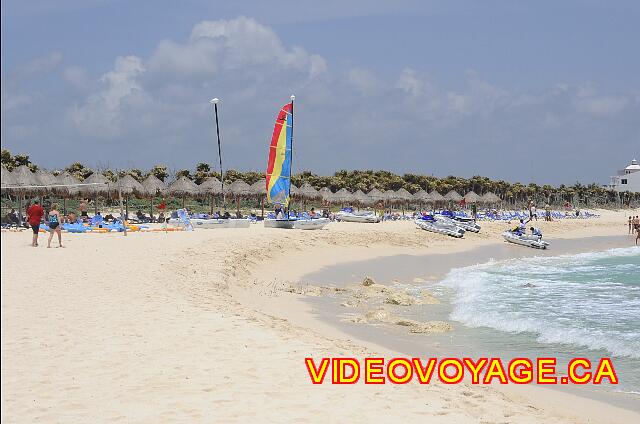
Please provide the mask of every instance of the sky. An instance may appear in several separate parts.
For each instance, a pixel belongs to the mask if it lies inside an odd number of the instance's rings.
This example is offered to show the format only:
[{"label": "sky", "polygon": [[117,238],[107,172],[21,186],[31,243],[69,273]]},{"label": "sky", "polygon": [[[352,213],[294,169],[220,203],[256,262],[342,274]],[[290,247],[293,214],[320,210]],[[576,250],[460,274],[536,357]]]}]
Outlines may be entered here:
[{"label": "sky", "polygon": [[29,154],[34,162],[53,170],[78,160],[91,167],[144,168],[163,163],[171,169],[193,168],[197,162],[218,163],[213,111],[209,98],[220,97],[219,112],[224,168],[264,171],[276,113],[292,94],[296,95],[294,170],[330,174],[340,169],[378,169],[434,175],[485,176],[513,181],[559,184],[603,182],[640,153],[640,2],[585,0],[545,1],[441,1],[287,0],[203,1],[49,0],[1,2],[2,149]]}]

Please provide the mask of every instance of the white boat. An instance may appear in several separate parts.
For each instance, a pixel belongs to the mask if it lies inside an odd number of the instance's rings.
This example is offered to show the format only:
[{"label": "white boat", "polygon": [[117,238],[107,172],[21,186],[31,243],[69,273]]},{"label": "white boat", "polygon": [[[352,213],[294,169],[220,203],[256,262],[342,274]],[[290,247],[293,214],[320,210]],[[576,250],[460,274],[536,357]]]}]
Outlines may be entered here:
[{"label": "white boat", "polygon": [[267,228],[298,229],[305,230],[314,230],[321,229],[330,222],[328,218],[314,218],[304,219],[306,218],[297,219],[293,218],[289,219],[281,218],[283,219],[264,218],[264,226]]},{"label": "white boat", "polygon": [[278,219],[268,218],[264,218],[264,227],[269,228],[274,228],[293,229],[294,227],[295,219],[288,219],[284,218]]},{"label": "white boat", "polygon": [[290,199],[291,189],[293,136],[294,96],[292,95],[289,102],[281,108],[277,115],[270,146],[266,172],[266,191],[268,203],[283,205],[282,215],[277,214],[272,218],[265,218],[264,227],[271,228],[313,230],[322,229],[330,220],[326,218],[291,218],[288,209]]},{"label": "white boat", "polygon": [[416,219],[415,222],[418,228],[428,231],[446,235],[457,238],[462,238],[464,234],[465,230],[455,225],[450,224],[439,220],[431,221],[426,220],[422,219]]},{"label": "white boat", "polygon": [[309,230],[314,230],[321,229],[331,221],[327,218],[312,218],[310,219],[298,219],[294,224],[294,229]]},{"label": "white boat", "polygon": [[[191,218],[189,221],[191,226],[195,229],[197,228],[206,229],[229,228],[249,228],[251,221],[248,219],[236,219],[232,218],[228,219],[214,219]],[[171,218],[168,222],[171,226],[181,227],[185,226],[184,221],[179,218]]]},{"label": "white boat", "polygon": [[477,233],[480,231],[481,227],[474,222],[473,219],[465,219],[461,220],[447,216],[436,214],[434,217],[439,221],[447,223],[451,225],[454,225],[466,231]]},{"label": "white boat", "polygon": [[345,211],[341,211],[336,214],[336,219],[340,221],[348,222],[367,223],[378,223],[382,219],[372,211],[367,211],[357,212],[353,211],[351,212]]},{"label": "white boat", "polygon": [[547,249],[549,243],[542,241],[540,236],[523,234],[525,235],[520,235],[509,230],[502,233],[503,238],[508,242],[520,245],[538,249]]}]

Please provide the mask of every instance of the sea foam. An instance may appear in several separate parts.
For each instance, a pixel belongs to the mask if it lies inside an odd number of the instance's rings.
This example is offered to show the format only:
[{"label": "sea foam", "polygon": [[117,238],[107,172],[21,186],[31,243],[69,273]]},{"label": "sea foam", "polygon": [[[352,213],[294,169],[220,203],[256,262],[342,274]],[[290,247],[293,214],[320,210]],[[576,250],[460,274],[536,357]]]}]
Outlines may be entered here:
[{"label": "sea foam", "polygon": [[455,289],[451,319],[472,327],[487,327],[510,333],[531,333],[539,343],[553,343],[604,351],[613,356],[635,358],[640,358],[640,246],[596,252],[548,257],[535,257],[498,261],[452,270],[440,284]]}]

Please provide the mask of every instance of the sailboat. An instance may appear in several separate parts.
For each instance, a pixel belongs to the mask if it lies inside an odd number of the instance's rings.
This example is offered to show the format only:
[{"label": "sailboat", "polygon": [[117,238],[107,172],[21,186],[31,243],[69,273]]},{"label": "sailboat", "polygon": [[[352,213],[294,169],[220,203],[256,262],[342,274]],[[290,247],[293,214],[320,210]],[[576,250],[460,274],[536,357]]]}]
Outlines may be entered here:
[{"label": "sailboat", "polygon": [[274,218],[265,218],[263,226],[273,228],[298,229],[314,230],[322,228],[329,223],[329,219],[307,217],[301,218],[291,215],[289,209],[292,167],[294,108],[295,96],[291,95],[291,101],[283,106],[278,113],[270,146],[269,155],[266,172],[266,190],[268,202],[280,206],[281,210]]},{"label": "sailboat", "polygon": [[[249,219],[233,218],[214,218],[210,217],[198,218],[200,217],[191,218],[186,214],[185,210],[180,209],[176,218],[169,219],[169,224],[176,226],[181,226],[192,229],[197,228],[205,229],[228,228],[248,228],[251,222]],[[224,175],[222,165],[221,145],[218,118],[218,98],[214,98],[209,102],[214,105],[214,110],[216,122],[216,130],[218,146],[218,151],[222,188],[223,196],[224,194]]]}]

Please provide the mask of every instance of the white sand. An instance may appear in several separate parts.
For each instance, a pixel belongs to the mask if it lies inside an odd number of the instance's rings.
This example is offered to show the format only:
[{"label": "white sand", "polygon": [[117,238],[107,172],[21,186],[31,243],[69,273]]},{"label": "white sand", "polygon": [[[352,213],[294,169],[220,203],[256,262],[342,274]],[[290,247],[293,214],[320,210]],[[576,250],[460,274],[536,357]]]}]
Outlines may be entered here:
[{"label": "white sand", "polygon": [[[401,253],[452,252],[498,241],[505,224],[483,224],[482,234],[467,234],[465,240],[456,240],[415,229],[411,221],[376,224],[331,223],[325,231],[308,232],[267,229],[258,224],[248,229],[201,230],[191,233],[130,233],[126,238],[119,234],[63,234],[67,249],[45,249],[46,240],[36,249],[29,247],[31,233],[2,233],[2,419],[5,423],[191,422],[432,422],[436,423],[495,422],[640,422],[639,414],[547,390],[504,392],[491,387],[429,385],[339,386],[310,384],[303,361],[305,356],[372,356],[379,351],[316,320],[301,296],[277,289],[307,273],[331,264]],[[580,237],[590,235],[626,234],[626,213],[606,212],[600,220],[537,222],[547,236]]]}]

